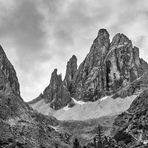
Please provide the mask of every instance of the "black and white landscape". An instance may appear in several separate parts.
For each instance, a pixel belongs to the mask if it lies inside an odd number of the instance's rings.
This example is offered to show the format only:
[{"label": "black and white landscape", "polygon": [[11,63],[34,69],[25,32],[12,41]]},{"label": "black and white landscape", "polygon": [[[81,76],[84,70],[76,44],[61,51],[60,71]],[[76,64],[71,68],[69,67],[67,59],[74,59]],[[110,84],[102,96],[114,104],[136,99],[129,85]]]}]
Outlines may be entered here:
[{"label": "black and white landscape", "polygon": [[[3,43],[0,47],[0,148],[148,148],[148,62],[143,59],[148,59],[145,54],[147,49],[146,43],[147,37],[145,33],[147,30],[143,27],[143,36],[134,27],[128,30],[127,34],[123,33],[124,27],[129,25],[128,21],[132,21],[141,26],[146,23],[143,18],[146,7],[146,1],[142,4],[135,0],[115,2],[108,4],[108,2],[96,1],[89,4],[87,0],[80,2],[70,0],[66,2],[57,1],[42,1],[21,0],[17,3],[13,1],[4,2],[0,0],[2,14],[0,14],[0,39]],[[50,80],[46,79],[46,86],[38,92],[39,96],[33,98],[36,94],[37,87],[44,87],[43,82],[40,81],[42,76],[37,69],[49,69],[44,62],[50,61],[53,57],[50,68],[51,74]],[[84,39],[84,34],[94,38],[89,45],[85,42],[89,50],[84,50],[75,52],[66,48],[73,47],[85,47],[83,43],[79,43]],[[123,16],[119,8],[114,7],[123,4],[123,12],[126,12],[127,17],[123,19],[119,18],[117,22],[122,20],[124,22],[116,24],[119,28],[114,28],[111,24],[115,21],[114,14],[116,12],[118,16]],[[46,18],[43,19],[50,21],[45,23],[45,28],[53,31],[48,37],[43,35],[45,30],[42,33],[39,27],[43,23],[41,18],[40,13]],[[89,29],[90,34],[80,33],[87,30],[92,21],[92,26],[96,32],[92,35],[93,31]],[[96,28],[93,19],[97,19],[102,20],[102,24]],[[105,14],[105,8],[108,8],[112,17],[108,18]],[[77,38],[80,42],[68,40],[67,35],[71,38]],[[73,34],[77,28],[81,30],[77,36]],[[56,29],[61,33],[56,36],[52,36]],[[88,16],[94,10],[96,15]],[[26,98],[30,92],[32,99]],[[127,12],[127,7],[131,7],[131,11]],[[62,62],[66,60],[65,69]],[[45,40],[49,39],[50,47]],[[85,15],[92,19],[84,19]],[[30,81],[24,82],[28,76]],[[68,18],[64,12],[69,12]],[[102,11],[102,15],[95,10]],[[89,8],[84,11],[82,7]],[[65,20],[65,27],[63,22],[59,20]],[[105,16],[110,20],[105,21]],[[22,96],[23,85],[25,87]],[[61,16],[58,11],[65,15]],[[9,60],[12,59],[13,66]],[[52,65],[59,65],[53,68]],[[47,27],[48,22],[51,26]],[[46,48],[50,49],[47,53]],[[41,61],[45,66],[42,67]],[[107,25],[102,25],[103,23],[107,23]],[[133,35],[128,37],[129,33]],[[65,74],[62,77],[63,70]],[[84,22],[80,22],[82,18]],[[137,14],[137,19],[134,15]],[[83,57],[83,60],[78,59]],[[18,82],[21,78],[21,83]],[[103,9],[100,10],[101,5]],[[32,83],[37,85],[30,85]],[[28,83],[28,90],[26,87]],[[80,5],[82,10],[80,11]]]}]

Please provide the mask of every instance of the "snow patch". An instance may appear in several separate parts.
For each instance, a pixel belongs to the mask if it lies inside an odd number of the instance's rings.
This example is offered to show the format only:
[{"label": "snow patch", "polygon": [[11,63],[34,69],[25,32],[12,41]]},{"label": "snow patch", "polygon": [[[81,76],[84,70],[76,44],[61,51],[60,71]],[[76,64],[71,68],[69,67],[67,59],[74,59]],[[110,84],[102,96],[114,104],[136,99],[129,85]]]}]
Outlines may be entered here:
[{"label": "snow patch", "polygon": [[143,144],[145,145],[148,144],[148,140],[143,140]]},{"label": "snow patch", "polygon": [[54,127],[56,126],[49,126],[52,128],[56,131],[58,131],[58,126]]},{"label": "snow patch", "polygon": [[105,100],[110,97],[108,96],[106,96],[102,98],[99,100],[101,101]]},{"label": "snow patch", "polygon": [[[43,100],[42,100],[31,106],[39,112],[43,113],[45,115],[51,115],[55,117],[59,120],[86,120],[95,118],[99,118],[105,116],[112,115],[116,115],[122,112],[127,110],[130,106],[133,101],[138,95],[140,92],[139,93],[135,95],[129,96],[123,99],[121,98],[117,98],[115,99],[111,97],[113,96],[106,96],[94,102],[89,102],[79,101],[73,98],[72,99],[75,104],[72,108],[68,107],[68,105],[58,110],[54,110],[50,108],[50,104],[45,104],[47,103]],[[11,121],[12,123],[13,125],[13,121]]]},{"label": "snow patch", "polygon": [[87,103],[83,101],[78,101],[73,98],[71,99],[73,100],[75,104],[83,105]]},{"label": "snow patch", "polygon": [[67,111],[71,108],[68,107],[68,105],[64,107],[63,110]]}]

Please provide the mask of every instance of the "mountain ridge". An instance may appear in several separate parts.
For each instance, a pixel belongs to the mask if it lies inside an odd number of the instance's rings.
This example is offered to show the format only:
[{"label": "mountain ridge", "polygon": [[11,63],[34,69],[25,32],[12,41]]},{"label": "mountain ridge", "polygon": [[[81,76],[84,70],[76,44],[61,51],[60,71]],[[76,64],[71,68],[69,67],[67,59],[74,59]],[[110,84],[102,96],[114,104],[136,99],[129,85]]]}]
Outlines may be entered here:
[{"label": "mountain ridge", "polygon": [[[143,60],[140,59],[139,54],[139,48],[132,45],[132,41],[125,35],[121,33],[117,33],[110,42],[109,34],[106,29],[100,29],[97,36],[92,45],[89,52],[83,62],[77,67],[77,59],[74,54],[67,63],[67,67],[65,76],[64,80],[57,85],[61,85],[64,91],[68,93],[65,98],[61,89],[59,93],[55,93],[55,95],[62,94],[56,99],[63,100],[60,102],[65,102],[60,104],[55,102],[49,102],[54,97],[49,93],[53,90],[48,91],[48,97],[44,95],[42,97],[45,101],[49,103],[49,105],[52,108],[57,110],[64,107],[69,104],[73,104],[71,97],[75,98],[76,100],[89,101],[95,101],[105,96],[106,95],[110,95],[115,94],[121,87],[121,89],[128,85],[143,75],[146,70],[147,73],[148,68],[147,63]],[[33,102],[37,102],[41,100],[41,97],[39,97],[33,101],[29,102],[30,106]],[[44,94],[46,89],[45,89],[43,93]],[[49,84],[47,88],[51,85]],[[52,81],[52,76],[51,79]]]}]

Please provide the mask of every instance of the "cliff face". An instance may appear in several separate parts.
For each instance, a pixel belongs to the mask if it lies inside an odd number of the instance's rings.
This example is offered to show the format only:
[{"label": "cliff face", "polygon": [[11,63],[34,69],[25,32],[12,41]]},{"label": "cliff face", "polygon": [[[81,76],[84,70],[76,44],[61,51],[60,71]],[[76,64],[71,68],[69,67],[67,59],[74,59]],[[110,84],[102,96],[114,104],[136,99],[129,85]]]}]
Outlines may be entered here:
[{"label": "cliff face", "polygon": [[66,72],[64,82],[65,87],[67,88],[71,95],[73,95],[74,91],[74,76],[76,75],[77,69],[77,59],[75,55],[74,54],[68,62],[67,61],[67,65]]},{"label": "cliff face", "polygon": [[20,94],[20,90],[18,80],[16,74],[16,73],[13,66],[11,64],[3,50],[1,46],[0,47],[0,91],[5,92],[3,91],[8,91],[10,90],[16,94],[20,95],[18,94]]}]

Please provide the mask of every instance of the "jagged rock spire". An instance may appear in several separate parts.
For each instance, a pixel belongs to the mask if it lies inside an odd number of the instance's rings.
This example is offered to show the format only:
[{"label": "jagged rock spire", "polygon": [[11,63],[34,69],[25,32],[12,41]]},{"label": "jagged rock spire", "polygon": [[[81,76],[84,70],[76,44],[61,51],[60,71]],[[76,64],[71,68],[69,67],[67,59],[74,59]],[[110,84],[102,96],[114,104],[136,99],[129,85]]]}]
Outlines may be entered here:
[{"label": "jagged rock spire", "polygon": [[98,32],[97,38],[94,40],[94,44],[99,44],[97,45],[108,47],[110,43],[109,34],[107,30],[105,29],[100,29]]},{"label": "jagged rock spire", "polygon": [[51,75],[50,83],[46,88],[43,93],[44,99],[45,97],[47,101],[50,102],[54,99],[54,92],[55,94],[58,90],[60,85],[61,85],[62,81],[61,75],[58,75],[57,73],[57,69],[54,69],[54,70]]},{"label": "jagged rock spire", "polygon": [[75,75],[77,71],[77,58],[74,54],[67,63],[66,74],[65,75],[64,84],[66,88],[67,88],[71,95],[73,93],[73,89],[74,85],[73,87],[73,82]]},{"label": "jagged rock spire", "polygon": [[54,70],[51,75],[50,83],[46,88],[43,93],[42,97],[46,102],[50,103],[50,106],[54,109],[58,109],[66,105],[68,104],[66,103],[69,103],[71,99],[70,94],[67,89],[68,88],[64,87],[64,84],[63,84],[61,75],[58,75],[57,73],[57,69],[54,69]]}]

